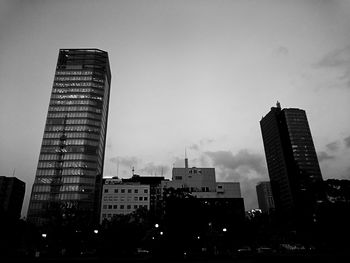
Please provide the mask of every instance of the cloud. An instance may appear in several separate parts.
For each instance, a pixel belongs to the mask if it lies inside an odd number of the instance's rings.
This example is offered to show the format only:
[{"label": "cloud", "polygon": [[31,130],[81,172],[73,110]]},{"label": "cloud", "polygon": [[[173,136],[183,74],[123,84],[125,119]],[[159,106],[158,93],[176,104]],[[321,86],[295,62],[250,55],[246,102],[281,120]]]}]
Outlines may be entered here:
[{"label": "cloud", "polygon": [[315,66],[317,68],[321,68],[334,69],[339,70],[341,75],[337,78],[341,81],[345,81],[347,87],[350,87],[350,45],[343,48],[334,50],[325,55]]},{"label": "cloud", "polygon": [[165,175],[170,171],[169,167],[162,165],[156,165],[152,162],[145,164],[145,166],[141,169],[136,172],[140,173],[142,175]]},{"label": "cloud", "polygon": [[337,141],[330,143],[325,146],[331,151],[335,151],[338,150],[339,146]]},{"label": "cloud", "polygon": [[252,153],[245,149],[241,149],[237,154],[227,151],[205,152],[204,154],[210,158],[217,172],[217,176],[219,180],[226,181],[233,181],[240,182],[241,186],[242,195],[244,199],[245,203],[245,208],[248,209],[257,208],[256,186],[258,182],[268,180],[267,169],[265,163],[265,158],[262,154]]},{"label": "cloud", "polygon": [[317,154],[319,163],[320,162],[327,160],[334,159],[335,157],[331,155],[330,155],[326,152],[324,151],[319,152]]},{"label": "cloud", "polygon": [[121,166],[123,166],[129,168],[135,166],[139,163],[142,162],[137,157],[133,156],[129,157],[113,157],[108,160],[113,163],[118,164]]},{"label": "cloud", "polygon": [[189,148],[189,149],[198,151],[199,149],[199,148],[198,144],[192,144]]},{"label": "cloud", "polygon": [[350,136],[349,136],[344,139],[345,145],[347,148],[350,148]]},{"label": "cloud", "polygon": [[272,55],[275,57],[283,57],[288,55],[289,53],[289,49],[287,47],[283,46],[280,46],[278,47],[272,51]]}]

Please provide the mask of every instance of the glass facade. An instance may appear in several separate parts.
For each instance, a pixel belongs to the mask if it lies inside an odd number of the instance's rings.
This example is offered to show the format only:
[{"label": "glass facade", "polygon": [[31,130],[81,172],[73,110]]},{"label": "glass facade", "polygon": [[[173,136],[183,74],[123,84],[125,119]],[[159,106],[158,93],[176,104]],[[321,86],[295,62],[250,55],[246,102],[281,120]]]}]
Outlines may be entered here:
[{"label": "glass facade", "polygon": [[60,49],[46,122],[36,175],[31,196],[28,213],[28,219],[38,225],[43,225],[49,218],[53,214],[64,217],[74,210],[74,214],[84,217],[85,222],[95,222],[99,215],[99,205],[101,194],[104,157],[111,76],[107,52],[96,49]]},{"label": "glass facade", "polygon": [[276,210],[286,217],[293,216],[311,217],[316,203],[324,198],[320,186],[323,181],[311,133],[305,111],[300,109],[281,109],[279,105],[276,107],[271,108],[271,110],[260,122],[267,164],[273,196],[275,202]]}]

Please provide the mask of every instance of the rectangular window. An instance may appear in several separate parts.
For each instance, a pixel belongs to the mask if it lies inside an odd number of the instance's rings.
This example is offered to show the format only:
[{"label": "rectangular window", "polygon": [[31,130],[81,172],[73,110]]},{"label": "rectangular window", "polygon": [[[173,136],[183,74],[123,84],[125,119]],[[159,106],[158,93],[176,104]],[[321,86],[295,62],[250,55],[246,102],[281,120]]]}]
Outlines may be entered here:
[{"label": "rectangular window", "polygon": [[144,201],[147,201],[148,199],[148,197],[144,197]]},{"label": "rectangular window", "polygon": [[107,209],[107,205],[103,205],[103,209]]},{"label": "rectangular window", "polygon": [[131,209],[131,205],[127,205],[127,209]]},{"label": "rectangular window", "polygon": [[113,209],[117,209],[119,207],[117,205],[113,205]]},{"label": "rectangular window", "polygon": [[121,189],[121,193],[125,193],[125,189]]},{"label": "rectangular window", "polygon": [[132,192],[131,189],[128,189],[128,193],[131,193]]},{"label": "rectangular window", "polygon": [[144,189],[144,193],[148,193],[148,189]]},{"label": "rectangular window", "polygon": [[104,189],[104,193],[108,193],[108,189]]},{"label": "rectangular window", "polygon": [[124,205],[120,205],[120,209],[124,209]]},{"label": "rectangular window", "polygon": [[112,205],[108,205],[108,209],[112,209]]},{"label": "rectangular window", "polygon": [[142,201],[143,199],[143,197],[139,197],[139,201]]},{"label": "rectangular window", "polygon": [[136,205],[134,205],[134,209],[137,209],[139,207]]},{"label": "rectangular window", "polygon": [[114,189],[114,193],[118,193],[118,189]]},{"label": "rectangular window", "polygon": [[134,193],[138,193],[138,189],[136,189],[135,188]]}]

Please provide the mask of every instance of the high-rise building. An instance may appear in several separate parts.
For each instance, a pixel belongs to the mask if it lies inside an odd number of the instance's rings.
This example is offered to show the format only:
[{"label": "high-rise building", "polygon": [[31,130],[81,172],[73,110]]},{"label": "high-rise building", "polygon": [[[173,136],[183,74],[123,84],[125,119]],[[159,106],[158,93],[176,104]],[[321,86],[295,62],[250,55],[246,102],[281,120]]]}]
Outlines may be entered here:
[{"label": "high-rise building", "polygon": [[70,214],[75,216],[84,218],[85,223],[97,222],[99,217],[105,147],[110,90],[111,76],[108,53],[98,49],[60,49],[47,117],[35,179],[33,186],[28,213],[28,219],[40,226],[54,217],[60,217],[67,218]]},{"label": "high-rise building", "polygon": [[322,177],[311,133],[305,111],[300,109],[293,108],[281,109],[280,103],[277,101],[277,107],[272,107],[271,110],[260,122],[267,164],[276,210],[279,214],[287,218],[306,221],[306,218],[311,219],[317,201],[323,197],[321,189],[322,181]]},{"label": "high-rise building", "polygon": [[25,183],[17,178],[15,177],[10,177],[0,176],[0,214],[1,218],[5,217],[11,219],[17,219],[21,216],[21,212],[25,191]]},{"label": "high-rise building", "polygon": [[269,213],[273,211],[275,207],[271,188],[270,182],[264,181],[266,182],[259,182],[256,187],[257,196],[258,200],[259,209],[260,209],[265,213]]}]

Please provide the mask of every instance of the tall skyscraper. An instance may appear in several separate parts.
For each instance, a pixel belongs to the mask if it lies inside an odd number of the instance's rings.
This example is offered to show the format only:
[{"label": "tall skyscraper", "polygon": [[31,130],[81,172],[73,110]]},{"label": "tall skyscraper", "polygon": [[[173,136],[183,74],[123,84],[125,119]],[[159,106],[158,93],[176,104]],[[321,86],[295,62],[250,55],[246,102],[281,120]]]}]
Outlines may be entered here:
[{"label": "tall skyscraper", "polygon": [[73,216],[83,219],[82,223],[90,223],[97,222],[99,215],[99,204],[101,195],[108,112],[111,76],[108,53],[98,49],[60,49],[47,117],[35,179],[32,191],[27,218],[38,225],[42,225],[54,218],[66,218]]},{"label": "tall skyscraper", "polygon": [[273,211],[275,207],[272,193],[271,186],[270,182],[266,181],[264,182],[259,182],[256,187],[258,201],[259,207],[264,213],[269,213]]},{"label": "tall skyscraper", "polygon": [[322,198],[322,192],[319,187],[322,183],[322,177],[306,114],[304,110],[294,108],[282,109],[278,102],[276,107],[272,107],[271,110],[260,122],[267,164],[275,204],[276,210],[279,214],[287,218],[304,221],[312,218],[314,209],[317,201]]}]

